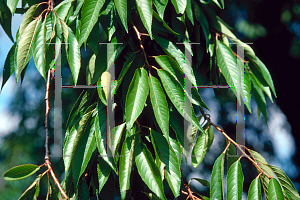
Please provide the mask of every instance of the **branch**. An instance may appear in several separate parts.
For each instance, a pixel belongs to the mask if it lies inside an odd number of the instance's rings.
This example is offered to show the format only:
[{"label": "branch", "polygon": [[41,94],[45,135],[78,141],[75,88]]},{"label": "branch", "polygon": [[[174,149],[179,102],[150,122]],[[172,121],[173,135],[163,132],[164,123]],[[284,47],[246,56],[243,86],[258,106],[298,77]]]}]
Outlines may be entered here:
[{"label": "branch", "polygon": [[68,197],[62,188],[51,166],[51,164],[49,158],[49,147],[48,142],[49,138],[48,127],[48,117],[50,108],[49,105],[49,94],[50,80],[51,68],[48,72],[47,78],[46,89],[46,93],[45,97],[46,105],[45,122],[45,129],[46,133],[45,144],[45,164],[43,165],[46,165],[48,169],[47,172],[49,171],[55,183],[60,191],[63,198],[68,199],[69,199]]},{"label": "branch", "polygon": [[205,119],[219,131],[225,136],[227,140],[233,144],[241,151],[244,156],[248,158],[248,160],[252,162],[255,167],[262,173],[270,179],[272,178],[263,171],[257,162],[256,162],[251,158],[250,157],[250,156],[246,154],[244,150],[243,150],[239,144],[238,144],[223,131],[225,130],[223,130],[212,122],[205,114],[203,109],[200,107],[199,106],[202,115],[203,115]]},{"label": "branch", "polygon": [[147,65],[148,68],[150,65],[147,59],[147,55],[144,49],[141,39],[141,35],[148,35],[146,34],[140,33],[137,28],[133,25],[133,27],[136,33],[137,37],[139,41],[140,47],[142,51],[145,58],[145,61]]},{"label": "branch", "polygon": [[197,199],[195,199],[195,197],[193,194],[193,193],[190,189],[187,181],[185,177],[182,175],[182,177],[184,185],[188,192],[186,192],[182,190],[182,193],[188,195],[187,198],[188,200],[189,196],[192,200],[197,200],[198,199],[196,196]]}]

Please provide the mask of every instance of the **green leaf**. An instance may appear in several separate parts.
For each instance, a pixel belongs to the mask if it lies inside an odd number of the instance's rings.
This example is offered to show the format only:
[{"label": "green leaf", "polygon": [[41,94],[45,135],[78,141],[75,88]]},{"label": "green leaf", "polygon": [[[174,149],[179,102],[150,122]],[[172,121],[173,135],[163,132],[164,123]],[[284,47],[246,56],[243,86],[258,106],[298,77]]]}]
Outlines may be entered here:
[{"label": "green leaf", "polygon": [[224,168],[224,153],[222,153],[216,160],[213,167],[211,178],[210,197],[210,199],[216,199],[220,200],[224,199],[223,186]]},{"label": "green leaf", "polygon": [[37,33],[34,37],[32,48],[33,52],[33,56],[35,63],[36,67],[44,79],[46,80],[46,70],[47,72],[46,65],[46,48],[45,44],[46,42],[46,38],[45,40],[46,34],[45,21],[42,23],[38,22],[38,26]]},{"label": "green leaf", "polygon": [[168,0],[153,0],[154,5],[161,19],[165,18],[164,17],[164,12],[168,2]]},{"label": "green leaf", "polygon": [[54,10],[63,21],[65,21],[65,19],[71,7],[73,1],[74,3],[74,0],[73,0],[67,0],[63,1],[54,8]]},{"label": "green leaf", "polygon": [[165,172],[166,179],[175,197],[179,197],[180,193],[181,175],[179,163],[175,153],[168,143],[165,137],[159,133],[151,129],[150,131],[151,139],[153,146],[155,149],[157,155],[160,159],[166,166],[165,168],[166,170],[166,174]]},{"label": "green leaf", "polygon": [[38,31],[38,27],[40,26],[41,22],[42,21],[38,18],[28,24],[28,25],[24,31],[24,34],[21,35],[20,40],[18,45],[17,60],[17,64],[16,74],[15,76],[17,82],[19,78],[23,69],[24,69],[27,64],[32,56],[32,49],[34,38]]},{"label": "green leaf", "polygon": [[251,88],[251,84],[249,72],[246,70],[245,69],[244,82],[244,98],[245,98],[244,100],[245,104],[248,109],[250,113],[252,113],[251,108],[250,101],[251,103],[251,93],[250,95]]},{"label": "green leaf", "polygon": [[114,0],[115,7],[119,16],[124,27],[127,33],[128,33],[127,16],[127,0]]},{"label": "green leaf", "polygon": [[261,186],[259,178],[258,177],[254,179],[251,183],[248,193],[248,200],[261,200],[262,198],[261,190]]},{"label": "green leaf", "polygon": [[87,40],[87,45],[93,50],[94,54],[97,54],[98,43],[99,39],[100,28],[99,23],[96,23],[93,28]]},{"label": "green leaf", "polygon": [[219,8],[224,9],[225,5],[224,4],[224,0],[212,0]]},{"label": "green leaf", "polygon": [[130,186],[130,178],[133,162],[134,145],[135,141],[135,135],[128,137],[127,138],[123,144],[120,157],[119,168],[120,173],[119,174],[119,180],[121,196],[121,199],[125,199],[126,195],[126,191],[129,190]]},{"label": "green leaf", "polygon": [[227,176],[227,199],[232,199],[241,200],[242,198],[243,188],[243,184],[244,178],[241,165],[239,161],[239,160],[234,163],[233,163],[229,169]]},{"label": "green leaf", "polygon": [[98,159],[99,163],[97,163],[97,170],[99,186],[99,192],[102,191],[103,188],[108,179],[111,172],[111,169],[107,162],[104,161],[103,157],[99,157]]},{"label": "green leaf", "polygon": [[157,72],[162,82],[164,88],[169,98],[178,111],[181,115],[195,126],[202,132],[204,132],[203,128],[200,125],[195,115],[193,108],[191,106],[191,113],[188,113],[184,110],[186,110],[185,105],[185,101],[188,101],[188,99],[185,99],[185,95],[183,89],[180,84],[176,81],[174,77],[170,75],[167,71],[163,70],[157,70]]},{"label": "green leaf", "polygon": [[92,84],[92,80],[95,70],[95,66],[96,56],[97,55],[93,54],[90,59],[88,65],[86,69],[86,83],[87,85],[91,85]]},{"label": "green leaf", "polygon": [[85,1],[85,2],[82,9],[82,17],[80,31],[79,42],[79,46],[80,46],[86,41],[92,30],[98,19],[99,14],[101,9],[104,4],[105,0],[88,0],[90,1]]},{"label": "green leaf", "polygon": [[167,139],[169,138],[169,111],[167,102],[165,94],[158,79],[154,77],[150,74],[149,77],[148,81],[150,90],[150,98],[154,113],[157,122],[160,128]]},{"label": "green leaf", "polygon": [[217,62],[218,66],[221,70],[225,78],[227,83],[231,88],[234,93],[237,97],[237,98],[240,103],[241,99],[240,96],[237,96],[237,90],[241,90],[238,88],[241,86],[240,79],[241,74],[238,73],[237,65],[237,61],[236,58],[232,52],[233,51],[222,42],[217,40],[216,42],[217,46]]},{"label": "green leaf", "polygon": [[11,181],[16,180],[23,179],[32,175],[41,168],[39,166],[32,164],[23,164],[25,165],[20,165],[12,168],[9,170],[5,172],[3,176],[5,180]]},{"label": "green leaf", "polygon": [[152,39],[152,11],[153,13],[152,6],[152,0],[136,0],[136,3],[139,15],[142,21],[144,26],[148,32],[151,39]]},{"label": "green leaf", "polygon": [[42,174],[38,175],[36,179],[34,181],[26,190],[21,196],[19,199],[20,200],[28,200],[35,199],[33,200],[37,199],[38,195],[39,195],[40,187],[40,179],[42,178]]},{"label": "green leaf", "polygon": [[110,138],[108,138],[108,143],[112,145],[111,149],[112,151],[113,157],[117,156],[117,155],[119,151],[120,142],[122,137],[122,134],[124,130],[126,122],[125,124],[125,122],[117,126],[112,129]]},{"label": "green leaf", "polygon": [[128,131],[133,125],[133,124],[138,117],[142,112],[149,92],[148,78],[147,71],[143,68],[137,68],[135,72],[134,76],[129,86],[127,96],[126,94],[125,111]]},{"label": "green leaf", "polygon": [[194,5],[194,8],[195,16],[197,20],[200,24],[202,28],[202,30],[204,34],[206,42],[206,49],[208,53],[209,42],[210,44],[211,35],[209,29],[209,25],[206,17],[203,11],[197,4],[196,2]]},{"label": "green leaf", "polygon": [[163,27],[164,27],[169,31],[172,33],[177,34],[175,35],[179,35],[179,33],[177,33],[169,27],[169,26],[158,14],[154,11],[153,10],[153,15],[158,21],[162,23]]},{"label": "green leaf", "polygon": [[205,134],[201,133],[199,137],[198,137],[195,145],[192,151],[192,164],[194,168],[198,167],[198,166],[203,160],[205,156],[207,150],[208,134]]},{"label": "green leaf", "polygon": [[20,25],[19,30],[19,34],[21,37],[23,33],[31,21],[32,21],[34,13],[38,5],[37,4],[32,6],[31,6],[25,14],[23,19]]},{"label": "green leaf", "polygon": [[0,23],[3,29],[12,42],[14,42],[12,35],[11,29],[11,25],[12,15],[10,10],[4,2],[0,2]]},{"label": "green leaf", "polygon": [[149,188],[152,191],[160,198],[166,200],[166,199],[163,188],[162,179],[160,175],[159,169],[158,169],[150,152],[147,148],[144,143],[140,143],[140,141],[137,137],[135,141],[135,146],[134,155],[135,161],[138,171],[138,172],[142,179],[146,184]]},{"label": "green leaf", "polygon": [[269,183],[268,190],[268,196],[269,200],[284,200],[283,193],[280,185],[276,179],[274,178],[272,178]]},{"label": "green leaf", "polygon": [[6,58],[4,66],[2,76],[3,74],[2,84],[0,89],[2,90],[3,87],[7,81],[14,72],[17,67],[17,43],[14,43],[9,52]]},{"label": "green leaf", "polygon": [[192,8],[192,0],[187,0],[186,13],[186,14],[188,18],[191,22],[194,27],[194,18]]},{"label": "green leaf", "polygon": [[214,133],[213,128],[210,124],[209,127],[207,131],[208,137],[207,145],[207,149],[209,149],[211,146],[213,142],[214,138]]},{"label": "green leaf", "polygon": [[74,34],[70,28],[68,26],[68,45],[65,45],[66,47],[67,56],[68,60],[69,66],[71,70],[75,86],[77,83],[77,82],[81,65],[80,47],[76,38]]},{"label": "green leaf", "polygon": [[[98,112],[96,116],[95,117],[95,130],[97,146],[98,150],[100,155],[107,164],[113,169],[116,174],[118,174],[118,170],[115,162],[112,156],[112,153],[109,148],[107,148],[107,142],[106,144],[107,139],[106,134],[107,118],[106,113],[106,107],[103,108],[99,102],[98,105]],[[107,151],[109,151],[111,152],[107,152]]]},{"label": "green leaf", "polygon": [[188,60],[184,58],[186,57],[185,56],[181,51],[181,50],[170,41],[162,38],[156,37],[155,36],[155,41],[160,45],[167,54],[173,56],[178,63],[180,68],[181,68],[185,75],[195,87],[197,87],[196,80],[194,75],[193,70]]},{"label": "green leaf", "polygon": [[266,165],[271,168],[272,172],[273,171],[277,178],[280,184],[285,192],[286,193],[293,199],[300,199],[299,193],[298,193],[296,188],[295,187],[293,183],[287,175],[279,168],[275,166],[271,165]]},{"label": "green leaf", "polygon": [[[258,163],[264,163],[259,165],[262,170],[270,177],[272,178],[274,177],[272,172],[271,168],[262,164],[267,164],[267,162],[258,152],[251,150],[249,150],[250,154],[254,157],[254,160]],[[264,191],[266,199],[268,200],[268,192],[269,178],[263,174],[261,174],[260,177]],[[259,169],[258,172],[260,173]]]},{"label": "green leaf", "polygon": [[191,178],[191,180],[196,180],[197,181],[204,186],[209,186],[210,184],[207,180],[196,178]]},{"label": "green leaf", "polygon": [[134,60],[136,56],[135,52],[134,54],[133,52],[129,57],[124,64],[121,72],[115,85],[114,86],[114,91],[116,92],[118,89],[123,80],[123,79],[131,65]]},{"label": "green leaf", "polygon": [[14,15],[18,2],[18,0],[6,0],[7,6],[10,10],[12,15]]},{"label": "green leaf", "polygon": [[175,9],[177,14],[184,14],[185,8],[186,10],[187,0],[171,0],[172,3]]},{"label": "green leaf", "polygon": [[55,34],[54,24],[55,26],[59,23],[56,23],[55,17],[56,17],[53,12],[50,12],[47,16],[45,21],[45,25],[46,33],[45,40],[48,41],[51,37],[51,41],[54,38]]},{"label": "green leaf", "polygon": [[93,112],[94,111],[90,111],[88,112],[82,116],[81,120],[74,125],[67,136],[66,135],[65,142],[63,151],[64,157],[65,171],[66,173],[69,171],[72,161],[74,158],[76,151],[77,148],[80,143],[80,141],[84,134],[83,133],[87,124],[87,123]]}]

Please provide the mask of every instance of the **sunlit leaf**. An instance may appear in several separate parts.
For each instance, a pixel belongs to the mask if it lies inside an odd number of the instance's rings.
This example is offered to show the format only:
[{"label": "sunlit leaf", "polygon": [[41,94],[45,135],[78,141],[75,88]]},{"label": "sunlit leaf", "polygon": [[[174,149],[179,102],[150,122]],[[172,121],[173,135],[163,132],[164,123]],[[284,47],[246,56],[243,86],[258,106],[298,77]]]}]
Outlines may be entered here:
[{"label": "sunlit leaf", "polygon": [[277,180],[274,178],[272,178],[269,183],[268,190],[268,199],[271,200],[284,200],[283,192],[282,191],[281,187]]},{"label": "sunlit leaf", "polygon": [[127,32],[128,32],[127,17],[127,0],[114,0],[115,7],[119,16],[124,27],[126,31]]},{"label": "sunlit leaf", "polygon": [[248,200],[261,200],[262,198],[261,190],[261,186],[259,178],[258,177],[254,179],[251,183],[248,193]]},{"label": "sunlit leaf", "polygon": [[152,0],[136,0],[137,9],[139,13],[139,14],[144,26],[148,32],[149,35],[152,40],[152,37],[152,4]]},{"label": "sunlit leaf", "polygon": [[239,160],[232,164],[228,171],[227,178],[227,197],[228,199],[232,199],[241,200],[242,198],[243,188],[243,184],[244,178],[241,165],[239,161]]},{"label": "sunlit leaf", "polygon": [[23,179],[32,175],[41,168],[39,166],[32,164],[23,164],[25,165],[20,165],[12,168],[9,170],[5,172],[3,176],[5,180],[11,181],[16,180]]},{"label": "sunlit leaf", "polygon": [[210,199],[216,199],[220,200],[224,199],[223,186],[224,168],[224,153],[222,153],[216,160],[213,167],[211,178],[210,197]]}]

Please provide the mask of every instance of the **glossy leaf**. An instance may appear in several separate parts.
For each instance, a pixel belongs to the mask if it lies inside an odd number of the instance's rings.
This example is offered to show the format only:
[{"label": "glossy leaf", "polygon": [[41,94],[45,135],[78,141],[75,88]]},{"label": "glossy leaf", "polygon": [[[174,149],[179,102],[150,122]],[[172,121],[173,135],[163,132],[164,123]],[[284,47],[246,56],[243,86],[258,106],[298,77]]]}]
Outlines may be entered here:
[{"label": "glossy leaf", "polygon": [[129,136],[131,137],[127,137],[123,144],[120,157],[119,168],[120,173],[119,174],[119,180],[121,196],[121,199],[125,199],[126,195],[126,191],[129,190],[130,186],[130,178],[133,162],[133,157],[135,140],[135,136]]},{"label": "glossy leaf", "polygon": [[196,180],[197,181],[204,186],[209,186],[210,184],[207,180],[196,178],[191,178],[191,180]]},{"label": "glossy leaf", "polygon": [[198,166],[203,160],[205,156],[207,150],[208,134],[205,134],[201,133],[199,137],[197,139],[195,146],[193,147],[192,154],[192,164],[194,168],[198,167]]},{"label": "glossy leaf", "polygon": [[126,94],[125,111],[127,126],[128,131],[133,125],[133,124],[138,117],[142,112],[149,92],[148,77],[146,70],[142,68],[138,68],[135,72],[134,76],[129,86],[127,96]]},{"label": "glossy leaf", "polygon": [[102,191],[103,188],[108,179],[111,172],[111,168],[110,167],[103,159],[103,157],[99,157],[98,159],[99,163],[97,163],[97,172],[98,176],[99,188],[98,187],[99,192]]},{"label": "glossy leaf", "polygon": [[9,51],[5,61],[2,76],[3,74],[2,84],[0,89],[2,90],[3,87],[7,81],[14,72],[17,67],[17,43],[14,43],[10,50]]},{"label": "glossy leaf", "polygon": [[46,42],[46,32],[45,21],[42,23],[38,22],[39,25],[38,26],[37,33],[34,38],[32,48],[33,52],[33,56],[36,67],[44,79],[46,80],[46,70],[47,72],[46,65]]},{"label": "glossy leaf", "polygon": [[203,128],[200,125],[195,115],[193,108],[191,106],[191,113],[187,113],[185,110],[188,108],[185,108],[185,101],[189,101],[183,97],[185,97],[184,92],[180,84],[176,81],[174,77],[170,75],[167,71],[163,70],[157,70],[158,74],[162,82],[164,88],[169,98],[180,114],[186,119],[198,128],[202,132],[204,132]]},{"label": "glossy leaf", "polygon": [[166,199],[163,188],[162,179],[160,175],[160,173],[150,152],[145,145],[145,144],[139,142],[139,141],[138,137],[135,142],[135,146],[134,155],[135,161],[138,171],[138,172],[142,179],[146,184],[149,188],[152,191],[160,198],[164,200],[166,200]]},{"label": "glossy leaf", "polygon": [[64,1],[63,1],[57,5],[54,9],[54,10],[61,19],[65,21],[65,19],[71,7],[73,1],[74,3],[74,0],[66,0]]},{"label": "glossy leaf", "polygon": [[85,1],[85,2],[82,9],[82,17],[80,31],[80,35],[78,39],[79,41],[79,46],[81,46],[86,41],[92,30],[98,19],[99,14],[101,9],[104,4],[105,0],[88,0],[90,1]]},{"label": "glossy leaf", "polygon": [[280,184],[285,192],[286,193],[293,199],[300,199],[299,193],[298,193],[296,188],[295,187],[293,183],[287,175],[279,168],[275,166],[271,165],[266,165],[269,167],[270,167],[273,172],[276,176]]},{"label": "glossy leaf", "polygon": [[24,16],[19,28],[19,35],[21,36],[25,30],[26,28],[32,20],[34,15],[34,13],[38,5],[37,4],[32,6],[27,10],[27,11]]},{"label": "glossy leaf", "polygon": [[232,199],[241,200],[242,198],[243,188],[243,184],[244,178],[241,165],[239,161],[239,160],[232,164],[228,171],[227,178],[227,199]]},{"label": "glossy leaf", "polygon": [[152,5],[152,0],[136,0],[137,9],[144,26],[148,32],[151,39],[152,39]]},{"label": "glossy leaf", "polygon": [[19,180],[19,179],[23,179],[32,175],[41,168],[39,166],[32,164],[23,164],[25,165],[20,165],[12,168],[4,173],[3,178],[8,181]]},{"label": "glossy leaf", "polygon": [[154,113],[157,122],[160,128],[167,139],[169,138],[169,111],[167,102],[165,94],[158,79],[154,77],[150,74],[149,77],[148,81],[150,90],[150,98]]},{"label": "glossy leaf", "polygon": [[284,200],[283,192],[282,191],[281,187],[277,180],[274,178],[272,178],[269,183],[268,190],[268,199],[271,200]]},{"label": "glossy leaf", "polygon": [[111,134],[109,138],[108,136],[107,143],[112,145],[110,146],[113,156],[114,157],[118,155],[121,139],[124,131],[125,125],[126,124],[125,122],[113,128],[110,133]]},{"label": "glossy leaf", "polygon": [[226,80],[226,81],[231,88],[234,93],[237,97],[237,98],[240,103],[241,99],[240,96],[237,96],[237,90],[239,90],[238,86],[241,86],[241,84],[238,84],[238,80],[240,80],[240,78],[239,78],[241,74],[238,73],[237,64],[236,58],[232,52],[232,50],[223,43],[217,40],[216,45],[217,43],[217,62],[218,66],[221,70]]},{"label": "glossy leaf", "polygon": [[74,34],[70,28],[68,26],[68,45],[64,45],[66,46],[67,55],[69,66],[71,70],[75,86],[77,83],[77,82],[81,65],[80,47],[76,38]]},{"label": "glossy leaf", "polygon": [[262,198],[261,190],[261,186],[259,178],[258,177],[254,179],[251,183],[248,193],[248,200],[261,200]]},{"label": "glossy leaf", "polygon": [[192,0],[187,0],[186,13],[186,14],[188,18],[191,22],[194,27],[194,19],[192,7]]},{"label": "glossy leaf", "polygon": [[222,153],[216,160],[213,167],[211,178],[210,197],[210,199],[216,199],[220,200],[224,199],[223,186],[224,168],[224,153]]},{"label": "glossy leaf", "polygon": [[162,20],[164,17],[164,12],[168,2],[168,0],[153,0],[154,5],[158,13],[158,14]]},{"label": "glossy leaf", "polygon": [[179,14],[184,14],[186,8],[187,2],[187,0],[171,0],[172,3],[178,15]]},{"label": "glossy leaf", "polygon": [[125,28],[126,32],[128,33],[127,16],[127,0],[114,0],[115,7],[120,18],[124,28]]},{"label": "glossy leaf", "polygon": [[21,35],[20,40],[18,45],[17,58],[17,64],[16,74],[15,76],[17,82],[19,78],[21,74],[21,73],[29,61],[32,56],[32,48],[35,36],[37,34],[38,30],[38,28],[42,22],[40,22],[42,21],[38,18],[28,24],[28,25],[24,31],[24,34]]},{"label": "glossy leaf", "polygon": [[178,197],[180,194],[180,189],[181,177],[180,166],[177,158],[175,153],[168,143],[165,137],[159,133],[151,129],[150,131],[151,139],[153,146],[155,149],[157,155],[160,159],[165,165],[166,173],[165,172],[166,179],[175,197]]}]

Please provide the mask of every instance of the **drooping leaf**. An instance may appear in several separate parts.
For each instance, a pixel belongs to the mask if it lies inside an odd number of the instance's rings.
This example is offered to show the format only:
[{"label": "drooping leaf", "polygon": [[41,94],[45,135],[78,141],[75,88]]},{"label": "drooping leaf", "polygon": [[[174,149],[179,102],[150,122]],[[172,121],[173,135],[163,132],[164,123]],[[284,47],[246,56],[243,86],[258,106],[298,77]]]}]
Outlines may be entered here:
[{"label": "drooping leaf", "polygon": [[79,42],[79,46],[81,46],[86,41],[92,30],[98,19],[99,14],[102,7],[105,1],[103,0],[88,0],[90,1],[85,1],[85,2],[82,9],[82,17],[80,31]]},{"label": "drooping leaf", "polygon": [[224,168],[224,153],[222,153],[216,160],[213,167],[211,178],[210,197],[210,199],[216,199],[220,200],[224,199],[223,186]]},{"label": "drooping leaf", "polygon": [[41,23],[38,22],[38,27],[36,35],[34,37],[32,48],[33,53],[33,57],[35,62],[36,67],[44,79],[46,80],[46,70],[47,72],[46,65],[46,44],[45,46],[46,40],[46,32],[45,21]]},{"label": "drooping leaf", "polygon": [[133,158],[135,139],[135,135],[128,137],[127,138],[123,144],[120,157],[119,168],[120,173],[119,174],[119,180],[121,196],[121,199],[125,199],[126,195],[126,191],[129,190],[130,184],[130,178],[133,162]]},{"label": "drooping leaf", "polygon": [[271,165],[266,165],[271,168],[271,169],[274,173],[278,179],[279,182],[285,192],[286,193],[293,199],[300,199],[299,193],[298,193],[296,188],[295,187],[293,183],[287,175],[279,168],[275,166]]},{"label": "drooping leaf", "polygon": [[87,40],[87,45],[93,50],[94,54],[97,54],[98,43],[99,41],[99,36],[100,28],[99,23],[96,22],[96,23],[93,28]]},{"label": "drooping leaf", "polygon": [[152,5],[152,0],[136,0],[137,9],[140,17],[142,21],[144,26],[148,32],[149,35],[152,40],[152,12],[153,14]]},{"label": "drooping leaf", "polygon": [[224,0],[212,0],[219,8],[224,9]]},{"label": "drooping leaf", "polygon": [[231,88],[234,93],[237,97],[237,98],[240,103],[241,100],[240,96],[237,96],[237,91],[241,85],[242,84],[237,82],[242,79],[238,78],[242,75],[238,73],[237,64],[236,58],[232,52],[233,51],[222,42],[217,40],[216,45],[217,43],[217,60],[218,66],[221,70],[225,78],[227,83]]},{"label": "drooping leaf", "polygon": [[282,191],[281,187],[277,180],[274,178],[272,178],[269,183],[268,190],[268,199],[271,200],[284,200],[283,192]]},{"label": "drooping leaf", "polygon": [[12,168],[9,170],[5,172],[3,176],[5,180],[11,181],[16,180],[23,179],[32,175],[41,168],[39,166],[32,164],[23,164],[25,165],[20,165]]},{"label": "drooping leaf", "polygon": [[18,45],[17,60],[17,65],[15,77],[17,82],[19,78],[20,77],[21,73],[29,61],[32,56],[32,49],[34,38],[38,31],[38,28],[42,22],[40,22],[42,21],[38,18],[27,24],[29,25],[25,28],[24,32],[25,33],[20,36],[20,40]]},{"label": "drooping leaf", "polygon": [[68,26],[68,45],[65,45],[66,47],[67,56],[68,60],[69,66],[71,70],[75,86],[77,83],[77,82],[81,65],[80,47],[76,38],[74,34],[70,28]]},{"label": "drooping leaf", "polygon": [[33,18],[34,13],[38,5],[37,4],[32,6],[27,10],[27,12],[25,14],[23,19],[20,25],[19,30],[19,35],[21,36],[26,28],[32,20]]},{"label": "drooping leaf", "polygon": [[138,172],[142,179],[146,184],[149,188],[151,190],[160,198],[166,200],[166,199],[163,188],[162,179],[160,175],[160,173],[150,152],[147,148],[144,143],[140,143],[138,138],[136,138],[135,143],[134,157]]},{"label": "drooping leaf", "polygon": [[206,17],[202,9],[195,3],[194,6],[194,12],[197,20],[200,24],[202,28],[203,33],[205,37],[206,43],[206,49],[208,53],[209,42],[210,44],[211,35],[209,29],[209,25]]},{"label": "drooping leaf", "polygon": [[178,15],[179,14],[183,14],[185,11],[187,3],[187,0],[171,0],[172,3]]},{"label": "drooping leaf", "polygon": [[99,188],[98,187],[99,192],[102,191],[103,188],[108,179],[111,172],[111,168],[110,167],[107,163],[107,162],[104,161],[103,157],[99,157],[98,159],[99,163],[97,163],[97,172],[98,176]]},{"label": "drooping leaf", "polygon": [[248,193],[248,200],[261,200],[262,198],[261,190],[261,186],[259,178],[258,177],[254,179],[251,183]]},{"label": "drooping leaf", "polygon": [[203,160],[205,156],[207,150],[208,134],[205,134],[201,133],[199,137],[197,139],[195,146],[193,147],[192,154],[192,164],[194,168],[198,167],[198,166]]},{"label": "drooping leaf", "polygon": [[10,10],[12,15],[14,15],[18,2],[18,0],[8,0],[6,1],[7,5],[7,6]]},{"label": "drooping leaf", "polygon": [[14,40],[12,36],[11,26],[12,22],[11,24],[12,19],[12,15],[10,10],[4,2],[0,2],[0,24],[5,32],[12,42],[14,42]]},{"label": "drooping leaf", "polygon": [[127,33],[128,33],[127,16],[127,0],[114,0],[115,7],[119,16],[124,27]]},{"label": "drooping leaf", "polygon": [[158,13],[161,19],[165,18],[164,17],[164,12],[168,2],[168,0],[153,0],[153,2]]},{"label": "drooping leaf", "polygon": [[165,137],[152,129],[150,130],[151,140],[153,145],[155,149],[157,155],[160,159],[165,165],[166,173],[165,172],[166,179],[175,197],[179,197],[181,179],[180,166],[177,158],[175,153],[168,143],[168,142]]},{"label": "drooping leaf", "polygon": [[179,35],[179,34],[169,27],[169,25],[163,20],[164,19],[160,17],[162,16],[158,15],[155,11],[153,11],[153,15],[155,18],[156,19],[160,22],[161,22],[163,27],[168,30],[168,31],[177,35]]},{"label": "drooping leaf", "polygon": [[192,107],[190,109],[190,114],[187,110],[190,108],[185,108],[185,103],[187,103],[188,99],[184,99],[185,95],[183,90],[179,83],[176,81],[174,77],[170,75],[167,71],[163,70],[157,70],[158,74],[162,82],[164,88],[169,98],[178,111],[184,118],[190,122],[195,126],[202,132],[204,132],[203,128],[200,126],[199,122],[196,117],[194,111]]},{"label": "drooping leaf", "polygon": [[228,171],[227,178],[227,197],[228,199],[232,199],[241,200],[242,198],[243,188],[243,184],[244,178],[241,165],[239,161],[239,160],[232,164]]},{"label": "drooping leaf", "polygon": [[188,18],[191,22],[194,27],[194,20],[192,8],[192,0],[187,0],[186,13],[186,14]]},{"label": "drooping leaf", "polygon": [[9,78],[14,72],[17,67],[17,43],[14,43],[9,52],[7,56],[5,61],[2,76],[3,74],[2,84],[0,89],[2,90],[3,87]]},{"label": "drooping leaf", "polygon": [[135,72],[134,76],[129,86],[127,96],[126,94],[125,111],[127,126],[128,131],[133,125],[133,124],[138,117],[142,112],[149,92],[148,77],[146,70],[143,68],[137,68]]},{"label": "drooping leaf", "polygon": [[207,130],[208,137],[207,148],[208,149],[209,149],[213,142],[214,138],[214,134],[213,127],[212,128],[211,124]]},{"label": "drooping leaf", "polygon": [[74,3],[74,0],[73,0],[67,0],[63,1],[54,8],[54,10],[63,21],[65,21],[65,19],[71,7],[73,1]]},{"label": "drooping leaf", "polygon": [[167,139],[169,138],[169,111],[167,102],[165,94],[158,79],[157,79],[150,74],[149,77],[148,81],[150,90],[150,98],[154,113],[157,122],[160,128]]},{"label": "drooping leaf", "polygon": [[198,178],[191,178],[191,180],[196,180],[197,181],[204,186],[208,186],[211,184],[206,180]]}]

